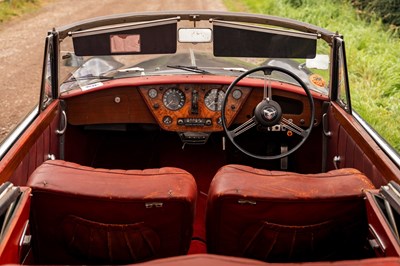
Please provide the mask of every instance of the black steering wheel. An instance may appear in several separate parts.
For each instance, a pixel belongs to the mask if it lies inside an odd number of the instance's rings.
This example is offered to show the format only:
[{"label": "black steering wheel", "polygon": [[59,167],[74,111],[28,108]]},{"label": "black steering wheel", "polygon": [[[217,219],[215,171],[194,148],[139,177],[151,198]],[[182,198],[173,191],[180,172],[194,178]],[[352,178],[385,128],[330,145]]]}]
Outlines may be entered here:
[{"label": "black steering wheel", "polygon": [[[299,148],[306,140],[309,136],[313,126],[315,113],[314,108],[314,103],[313,98],[306,84],[296,75],[290,71],[279,67],[271,66],[262,66],[249,70],[241,75],[232,82],[226,91],[221,110],[221,118],[223,127],[230,141],[241,151],[251,157],[264,160],[270,160],[279,159],[288,156]],[[285,73],[298,82],[305,92],[309,101],[310,111],[310,124],[307,129],[303,129],[292,122],[291,120],[284,117],[280,104],[272,99],[271,80],[267,78],[273,71],[277,71]],[[257,72],[261,70],[264,74],[264,91],[262,101],[255,107],[254,114],[250,119],[230,131],[227,126],[226,116],[225,112],[229,95],[237,84],[243,79],[253,73]],[[279,125],[287,129],[300,136],[301,138],[297,144],[285,152],[274,155],[258,155],[243,148],[235,140],[235,138],[252,128],[259,125],[265,128],[271,128],[274,126]],[[265,134],[269,134],[267,130]]]}]

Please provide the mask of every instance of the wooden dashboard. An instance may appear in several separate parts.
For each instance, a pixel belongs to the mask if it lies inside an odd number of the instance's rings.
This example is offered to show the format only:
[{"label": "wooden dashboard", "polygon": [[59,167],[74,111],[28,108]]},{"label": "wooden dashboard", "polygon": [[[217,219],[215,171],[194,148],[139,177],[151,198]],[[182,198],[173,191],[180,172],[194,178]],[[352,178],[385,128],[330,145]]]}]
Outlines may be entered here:
[{"label": "wooden dashboard", "polygon": [[[68,122],[73,125],[85,125],[119,123],[143,123],[158,124],[163,130],[179,132],[214,132],[223,131],[221,123],[221,109],[222,101],[228,86],[223,84],[205,84],[201,83],[185,84],[173,84],[169,83],[158,85],[128,86],[121,86],[99,90],[65,99],[67,108]],[[263,99],[263,89],[258,87],[239,86],[234,88],[228,97],[226,112],[227,124],[242,123],[252,117],[255,106]],[[298,126],[307,127],[310,122],[310,112],[309,103],[306,96],[292,92],[273,88],[273,99],[280,103],[285,118],[290,119]],[[319,124],[322,116],[322,101],[317,99],[314,103],[315,107],[315,125]]]},{"label": "wooden dashboard", "polygon": [[[175,84],[177,85],[157,86],[150,86],[140,87],[139,89],[150,110],[160,126],[165,130],[178,132],[187,131],[213,132],[222,130],[221,121],[221,108],[227,86],[221,85],[193,84]],[[251,88],[245,87],[237,87],[234,91],[228,98],[226,114],[227,122],[229,125],[237,115],[251,92]]]}]

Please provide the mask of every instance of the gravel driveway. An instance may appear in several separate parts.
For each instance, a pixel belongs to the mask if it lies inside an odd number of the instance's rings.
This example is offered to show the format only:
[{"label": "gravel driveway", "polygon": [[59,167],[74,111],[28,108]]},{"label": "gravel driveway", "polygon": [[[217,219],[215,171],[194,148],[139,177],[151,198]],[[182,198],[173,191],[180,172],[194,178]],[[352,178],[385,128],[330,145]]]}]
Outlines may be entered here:
[{"label": "gravel driveway", "polygon": [[93,17],[121,13],[145,11],[172,10],[225,10],[221,0],[149,0],[143,1],[129,0],[51,0],[38,11],[32,14],[28,14],[22,17],[0,25],[0,142],[34,107],[38,100],[44,48],[44,39],[49,29],[73,22]]}]

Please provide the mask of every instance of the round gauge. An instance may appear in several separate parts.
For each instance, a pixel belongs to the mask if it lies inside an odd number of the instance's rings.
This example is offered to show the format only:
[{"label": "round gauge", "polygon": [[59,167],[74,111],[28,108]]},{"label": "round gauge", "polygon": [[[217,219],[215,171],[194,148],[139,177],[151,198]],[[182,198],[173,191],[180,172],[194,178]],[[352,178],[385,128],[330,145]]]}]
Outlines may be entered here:
[{"label": "round gauge", "polygon": [[157,97],[158,93],[156,89],[154,88],[153,88],[149,90],[148,93],[149,97],[153,99]]},{"label": "round gauge", "polygon": [[169,116],[164,116],[163,119],[163,123],[167,125],[170,125],[172,122],[172,118]]},{"label": "round gauge", "polygon": [[185,103],[185,94],[180,90],[176,88],[170,88],[164,93],[163,98],[163,103],[167,109],[175,111],[181,109]]},{"label": "round gauge", "polygon": [[208,106],[206,107],[212,111],[221,111],[223,101],[225,96],[225,92],[223,90],[219,89],[211,89],[206,93],[204,101],[205,101],[205,105]]},{"label": "round gauge", "polygon": [[233,91],[232,96],[233,98],[237,100],[241,98],[242,96],[242,92],[238,89],[237,89]]}]

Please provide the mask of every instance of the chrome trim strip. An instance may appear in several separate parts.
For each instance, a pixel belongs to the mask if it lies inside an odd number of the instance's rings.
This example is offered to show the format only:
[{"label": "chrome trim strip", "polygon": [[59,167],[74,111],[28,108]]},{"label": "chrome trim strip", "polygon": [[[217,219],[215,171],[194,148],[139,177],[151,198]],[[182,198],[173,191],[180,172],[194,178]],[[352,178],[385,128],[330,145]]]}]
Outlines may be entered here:
[{"label": "chrome trim strip", "polygon": [[109,33],[122,31],[126,30],[130,30],[148,27],[151,27],[165,25],[175,23],[180,20],[180,16],[170,18],[151,21],[139,22],[120,24],[100,27],[91,29],[83,30],[79,31],[69,32],[69,35],[73,37],[77,37],[92,36],[90,35]]},{"label": "chrome trim strip", "polygon": [[379,146],[388,156],[396,165],[396,166],[400,168],[400,155],[372,128],[366,121],[362,119],[360,115],[353,111],[352,113],[354,117],[361,125],[374,140]]},{"label": "chrome trim strip", "polygon": [[23,226],[23,231],[19,241],[19,245],[18,245],[20,249],[24,244],[24,241],[26,234],[29,224],[29,220],[28,219],[25,223],[24,228]]},{"label": "chrome trim strip", "polygon": [[382,251],[384,254],[386,251],[386,247],[379,235],[377,233],[372,224],[370,224],[368,225],[371,233]]},{"label": "chrome trim strip", "polygon": [[28,127],[30,124],[39,113],[39,109],[37,105],[32,111],[9,135],[4,141],[4,142],[0,144],[0,160],[1,160],[11,147]]},{"label": "chrome trim strip", "polygon": [[298,37],[303,38],[312,39],[316,40],[318,38],[318,34],[314,33],[302,32],[298,31],[298,32],[287,30],[275,28],[271,28],[263,27],[252,25],[245,25],[241,23],[224,21],[223,21],[215,19],[210,21],[217,26],[221,26],[239,29],[256,31],[260,32],[273,34],[284,35],[294,37]]}]

